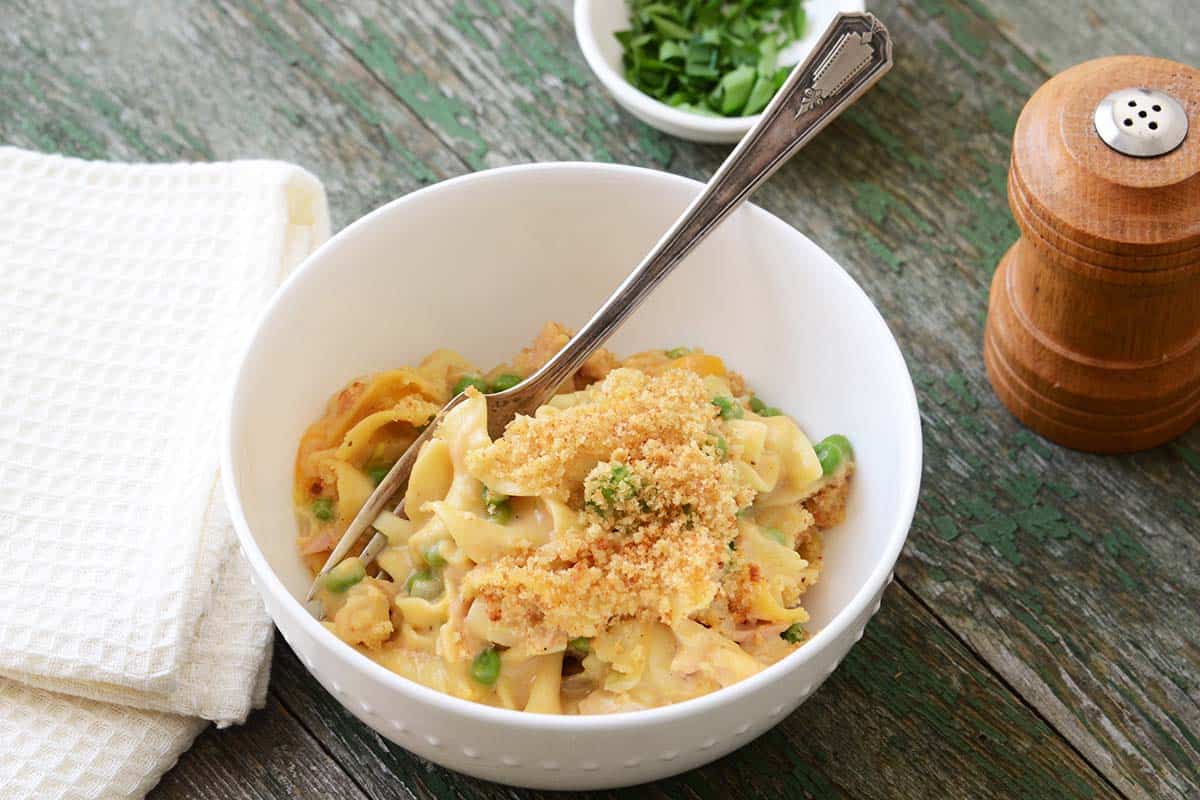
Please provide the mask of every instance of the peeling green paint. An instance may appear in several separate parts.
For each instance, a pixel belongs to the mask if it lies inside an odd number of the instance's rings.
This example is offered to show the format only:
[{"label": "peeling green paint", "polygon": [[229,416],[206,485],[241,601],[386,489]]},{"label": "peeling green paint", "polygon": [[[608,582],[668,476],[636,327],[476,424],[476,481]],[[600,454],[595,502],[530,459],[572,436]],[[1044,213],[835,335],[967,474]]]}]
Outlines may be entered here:
[{"label": "peeling green paint", "polygon": [[1185,444],[1181,442],[1174,442],[1171,446],[1172,450],[1189,466],[1198,473],[1200,473],[1200,453]]},{"label": "peeling green paint", "polygon": [[902,265],[901,259],[879,239],[868,231],[863,231],[861,234],[863,242],[870,254],[886,265],[894,272],[899,272]]},{"label": "peeling green paint", "polygon": [[440,87],[419,71],[402,69],[399,62],[400,49],[373,20],[363,19],[361,36],[338,22],[333,13],[315,0],[302,0],[304,7],[328,30],[332,31],[390,91],[436,132],[462,147],[456,149],[472,169],[486,168],[485,158],[489,150],[487,143],[478,130],[473,110],[465,103],[444,93]]}]

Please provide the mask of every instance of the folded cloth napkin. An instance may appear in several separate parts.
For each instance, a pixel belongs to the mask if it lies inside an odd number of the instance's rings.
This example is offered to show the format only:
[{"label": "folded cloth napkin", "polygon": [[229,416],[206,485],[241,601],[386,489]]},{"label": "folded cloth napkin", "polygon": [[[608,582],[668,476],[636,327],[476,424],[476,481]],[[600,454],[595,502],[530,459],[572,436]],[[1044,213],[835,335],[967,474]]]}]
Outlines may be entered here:
[{"label": "folded cloth napkin", "polygon": [[94,163],[0,147],[0,486],[0,786],[3,798],[136,797],[152,786],[209,719],[223,726],[243,721],[265,698],[272,629],[240,555],[217,483],[221,416],[234,363],[257,313],[285,274],[327,237],[329,225],[324,191],[314,176],[290,164],[260,161],[189,165],[126,165]]}]

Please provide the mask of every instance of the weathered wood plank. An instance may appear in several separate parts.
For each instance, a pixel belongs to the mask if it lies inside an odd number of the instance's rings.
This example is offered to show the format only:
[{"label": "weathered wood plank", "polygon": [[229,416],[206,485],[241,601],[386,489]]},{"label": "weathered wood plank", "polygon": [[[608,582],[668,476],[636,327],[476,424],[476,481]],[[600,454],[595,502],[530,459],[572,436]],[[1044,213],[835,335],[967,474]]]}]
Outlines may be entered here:
[{"label": "weathered wood plank", "polygon": [[[710,766],[636,790],[587,794],[592,798],[724,798],[728,797],[797,798],[925,798],[931,796],[984,798],[1068,798],[1117,796],[1049,726],[1023,705],[903,588],[890,588],[881,611],[862,640],[821,689],[781,725],[743,749]],[[427,763],[379,737],[352,717],[308,675],[293,653],[279,639],[273,691],[373,798],[409,797],[416,798],[546,798],[546,793],[513,790],[462,777]]]},{"label": "weathered wood plank", "polygon": [[245,725],[221,731],[211,728],[205,731],[179,762],[147,796],[155,800],[193,800],[197,798],[221,798],[225,800],[262,800],[266,798],[292,798],[318,800],[360,800],[365,795],[296,720],[283,709],[275,698],[271,698],[266,708],[253,714]]},{"label": "weathered wood plank", "polygon": [[145,161],[281,158],[310,167],[325,183],[336,225],[344,224],[390,199],[466,169],[406,108],[396,102],[359,64],[303,14],[281,15],[259,6],[236,14],[217,6],[168,2],[131,3],[120,0],[93,1],[85,14],[70,5],[18,1],[5,4],[5,32],[0,44],[5,60],[0,72],[0,142],[88,158]]},{"label": "weathered wood plank", "polygon": [[[1200,757],[1200,691],[1194,678],[1200,654],[1187,633],[1200,625],[1200,545],[1194,535],[1196,474],[1188,470],[1200,437],[1195,431],[1174,447],[1130,458],[1095,458],[1049,446],[1021,429],[994,400],[984,378],[979,348],[989,279],[998,257],[1017,235],[1003,196],[1010,135],[1017,110],[1046,75],[1022,52],[998,34],[994,21],[964,2],[892,2],[877,7],[892,29],[900,55],[894,73],[764,189],[761,202],[827,247],[867,289],[896,331],[920,385],[928,454],[925,499],[899,575],[1123,790],[1135,796],[1186,796],[1198,790],[1194,765]],[[303,6],[406,103],[410,84],[437,85],[441,100],[457,109],[453,126],[415,101],[411,106],[439,136],[475,165],[564,157],[615,158],[705,177],[724,151],[655,139],[609,103],[577,54],[568,17],[539,6],[431,2],[391,12],[368,0],[349,6],[302,0]]]},{"label": "weathered wood plank", "polygon": [[1052,74],[1088,59],[1115,54],[1140,54],[1158,56],[1194,65],[1200,62],[1200,24],[1195,3],[1190,0],[1159,0],[1153,3],[1131,3],[1120,0],[1058,0],[1051,14],[1045,4],[1030,3],[1025,0],[978,0],[977,7],[988,11],[995,17],[997,24],[1028,56]]}]

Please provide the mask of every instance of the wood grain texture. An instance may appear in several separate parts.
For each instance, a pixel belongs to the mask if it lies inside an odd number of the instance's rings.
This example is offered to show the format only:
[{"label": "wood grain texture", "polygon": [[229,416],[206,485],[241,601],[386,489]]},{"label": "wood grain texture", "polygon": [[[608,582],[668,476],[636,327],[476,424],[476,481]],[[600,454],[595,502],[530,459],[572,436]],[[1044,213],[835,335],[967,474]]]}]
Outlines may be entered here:
[{"label": "wood grain texture", "polygon": [[[979,348],[991,270],[1018,233],[1004,205],[1004,180],[1013,123],[1027,96],[1047,77],[1028,54],[1080,46],[1078,37],[1050,35],[1024,50],[1010,43],[977,0],[890,0],[872,5],[896,37],[898,66],[877,88],[776,176],[756,199],[824,246],[871,295],[898,337],[918,384],[926,439],[925,492],[897,577],[921,602],[894,590],[845,667],[778,732],[706,769],[667,784],[682,796],[717,796],[715,785],[749,794],[781,770],[800,795],[834,796],[887,791],[942,797],[941,782],[967,779],[1002,788],[1012,761],[1000,735],[981,742],[977,729],[1003,719],[1029,731],[1024,743],[1040,777],[1064,769],[1063,785],[1106,795],[1036,719],[1003,709],[1021,709],[956,642],[937,639],[930,609],[1123,793],[1132,797],[1195,797],[1200,744],[1200,431],[1153,452],[1120,459],[1085,456],[1050,445],[1016,425],[986,388]],[[549,159],[617,160],[706,178],[726,150],[671,141],[618,111],[588,72],[575,46],[565,0],[463,0],[409,4],[233,2],[212,6],[106,1],[81,14],[70,8],[8,1],[0,50],[0,140],[90,157],[160,160],[268,155],[299,161],[324,178],[338,223],[429,181],[481,166]],[[380,763],[413,783],[362,785],[379,796],[478,796],[480,786],[410,760],[374,739],[385,754],[365,756],[366,775]],[[236,763],[259,797],[271,795],[262,763],[238,754],[204,757],[228,732],[209,733],[166,781],[187,781],[175,796],[222,796],[215,761]],[[822,708],[870,746],[832,751],[827,763],[816,762],[823,738],[804,721]],[[285,663],[276,674],[276,697],[295,710],[333,704],[317,690],[295,689]],[[330,733],[302,717],[334,754],[372,733],[354,723],[339,724],[334,707]],[[870,651],[881,665],[905,661],[920,681],[905,685],[880,666],[847,669]],[[1028,4],[1047,31],[1067,24],[1044,4]],[[894,727],[872,733],[867,722],[881,714]],[[940,767],[930,767],[923,749],[932,740]],[[1121,11],[1134,16],[1170,0]],[[345,754],[347,770],[366,781]]]},{"label": "wood grain texture", "polygon": [[308,16],[261,5],[236,14],[218,6],[162,0],[136,4],[121,0],[92,0],[85,15],[68,5],[15,0],[5,3],[4,65],[0,70],[0,142],[87,158],[144,161],[280,158],[306,166],[323,180],[337,228],[390,199],[465,169],[407,109],[396,101],[347,53],[324,35]]},{"label": "wood grain texture", "polygon": [[[1166,156],[1139,159],[1114,151],[1096,134],[1092,113],[1103,98],[1134,85],[1159,88],[1188,107],[1200,109],[1200,71],[1168,60],[1136,55],[1089,60],[1058,74],[1039,89],[1021,112],[1016,128],[1008,187],[1010,205],[1023,236],[1003,259],[993,279],[985,341],[988,376],[1000,399],[1025,425],[1060,444],[1092,452],[1128,452],[1146,449],[1173,439],[1200,419],[1200,138],[1190,137]],[[1139,100],[1118,103],[1126,124],[1134,128]],[[1140,114],[1153,120],[1161,106],[1142,99]]]},{"label": "wood grain texture", "polygon": [[996,25],[1042,67],[1052,74],[1088,59],[1110,55],[1133,54],[1152,55],[1194,65],[1200,64],[1200,39],[1197,35],[1196,6],[1192,0],[1157,0],[1151,3],[1120,0],[1056,0],[1053,4],[1016,0],[976,0],[974,5],[994,17]]},{"label": "wood grain texture", "polygon": [[[1021,703],[904,589],[893,585],[886,593],[883,608],[868,628],[864,638],[817,693],[775,729],[739,751],[711,765],[652,785],[624,791],[587,793],[583,798],[682,798],[712,800],[731,797],[792,798],[921,798],[929,796],[984,798],[1098,798],[1119,796],[1047,725]],[[461,776],[420,760],[361,725],[311,678],[283,641],[279,638],[273,690],[283,704],[312,732],[372,798],[547,798],[552,794],[507,789]]]},{"label": "wood grain texture", "polygon": [[295,798],[299,800],[360,800],[365,795],[338,765],[279,703],[272,697],[266,708],[251,715],[246,724],[221,731],[211,727],[203,733],[181,760],[181,765],[170,771],[148,796],[154,800],[192,800],[196,798],[220,798],[224,800],[262,800],[266,798]]}]

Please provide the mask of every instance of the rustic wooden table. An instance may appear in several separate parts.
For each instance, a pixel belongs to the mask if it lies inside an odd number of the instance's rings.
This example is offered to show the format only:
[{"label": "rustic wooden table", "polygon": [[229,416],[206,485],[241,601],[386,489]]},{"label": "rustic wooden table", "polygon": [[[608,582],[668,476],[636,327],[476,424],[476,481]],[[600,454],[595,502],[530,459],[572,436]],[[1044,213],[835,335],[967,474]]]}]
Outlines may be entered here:
[{"label": "rustic wooden table", "polygon": [[[897,67],[879,86],[778,175],[755,199],[827,248],[867,291],[893,327],[918,385],[926,436],[924,489],[914,527],[882,609],[842,666],[813,698],[766,736],[709,767],[613,797],[1200,797],[1200,429],[1159,450],[1122,458],[1094,457],[1064,450],[1026,432],[998,405],[984,377],[980,346],[990,274],[1016,233],[1004,196],[1012,124],[1024,101],[1048,76],[1082,59],[1117,52],[1142,52],[1200,63],[1200,23],[1192,0],[1024,2],[1020,0],[882,0],[868,3],[894,33]],[[305,165],[325,181],[337,226],[401,194],[455,174],[516,162],[577,159],[639,164],[705,179],[727,151],[666,138],[619,111],[589,73],[576,47],[567,0],[319,0],[200,3],[104,0],[86,4],[3,0],[0,72],[0,142],[91,158],[158,161],[274,157]],[[542,797],[469,779],[418,760],[357,722],[317,685],[281,640],[277,646],[268,706],[239,729],[206,732],[152,794],[159,798]]]}]

